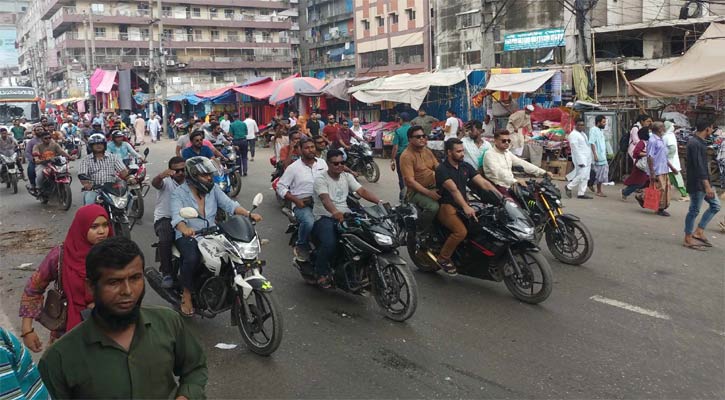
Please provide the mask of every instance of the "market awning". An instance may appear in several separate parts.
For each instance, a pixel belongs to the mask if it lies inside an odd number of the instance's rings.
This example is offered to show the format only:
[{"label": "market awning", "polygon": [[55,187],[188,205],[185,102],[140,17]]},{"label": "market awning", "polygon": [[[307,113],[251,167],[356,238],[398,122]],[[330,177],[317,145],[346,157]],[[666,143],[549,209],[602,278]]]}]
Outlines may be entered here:
[{"label": "market awning", "polygon": [[86,99],[83,97],[74,97],[70,98],[67,98],[51,100],[50,103],[57,106],[61,106],[72,103],[76,103],[80,101],[84,101]]},{"label": "market awning", "polygon": [[92,75],[90,79],[90,91],[91,95],[95,95],[97,92],[104,93],[110,93],[112,89],[116,79],[117,71],[108,71],[100,69],[96,69]]},{"label": "market awning", "polygon": [[299,77],[299,74],[295,74],[291,76],[280,80],[272,81],[268,81],[261,83],[248,86],[241,87],[237,87],[232,89],[240,93],[257,99],[265,99],[270,97],[276,88],[287,80]]},{"label": "market awning", "polygon": [[186,93],[184,94],[176,95],[168,97],[166,101],[175,102],[187,101],[190,105],[195,105],[208,100],[199,97],[193,93]]},{"label": "market awning", "polygon": [[220,88],[203,91],[197,92],[195,94],[196,97],[203,98],[207,98],[216,97],[221,95],[228,91],[232,90],[234,88],[240,86],[237,84],[231,84],[233,85],[228,85]]},{"label": "market awning", "polygon": [[468,72],[456,68],[433,72],[428,72],[417,74],[403,74],[379,78],[365,84],[353,87],[347,91],[358,100],[367,103],[377,103],[383,101],[389,101],[409,104],[414,109],[419,109],[423,102],[431,86],[439,86],[443,87],[452,86],[466,80]]},{"label": "market awning", "polygon": [[546,71],[509,74],[491,74],[484,90],[523,93],[530,93],[536,91],[554,75],[558,71],[552,70]]},{"label": "market awning", "polygon": [[633,95],[641,95],[649,97],[677,97],[688,96],[725,89],[725,24],[713,22],[691,48],[682,56],[671,63],[637,79],[629,82],[629,92]]}]

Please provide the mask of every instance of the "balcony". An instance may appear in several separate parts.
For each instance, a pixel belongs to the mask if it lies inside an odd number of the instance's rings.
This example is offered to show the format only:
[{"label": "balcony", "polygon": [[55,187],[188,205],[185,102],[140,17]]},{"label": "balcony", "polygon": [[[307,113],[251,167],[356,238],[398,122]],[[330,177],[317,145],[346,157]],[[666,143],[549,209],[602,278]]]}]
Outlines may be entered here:
[{"label": "balcony", "polygon": [[347,33],[343,33],[332,36],[328,34],[320,37],[315,37],[303,40],[309,49],[326,47],[340,45],[345,43],[354,41],[354,36]]},{"label": "balcony", "polygon": [[[239,0],[174,0],[172,4],[184,4],[205,6],[218,7],[238,7],[243,6]],[[244,7],[259,9],[266,9],[283,10],[289,8],[288,4],[284,1],[262,0],[246,0],[242,3]],[[138,3],[148,3],[148,0],[129,0]],[[290,1],[290,3],[298,4],[297,1]]]},{"label": "balcony", "polygon": [[162,13],[162,20],[165,25],[176,26],[201,27],[234,28],[252,28],[278,30],[289,30],[292,26],[291,20],[287,17],[241,14],[227,15],[221,10],[214,12],[203,10],[199,12],[194,12],[190,10],[183,14],[168,12]]},{"label": "balcony", "polygon": [[261,55],[247,55],[238,57],[221,57],[179,56],[179,62],[183,62],[187,64],[187,69],[242,69],[246,68],[261,69],[267,69],[292,68],[292,60],[291,56]]},{"label": "balcony", "polygon": [[[219,39],[195,38],[193,34],[184,34],[182,35],[171,35],[164,39],[164,47],[174,49],[204,49],[211,48],[228,49],[253,48],[290,49],[290,43],[266,41],[257,41],[253,38],[245,38],[239,41],[240,37]],[[142,35],[138,33],[134,34],[124,33],[108,34],[95,37],[95,45],[96,49],[105,48],[148,48],[148,36]],[[84,37],[76,32],[66,32],[55,39],[56,47],[61,48],[84,48]],[[158,39],[153,41],[158,44]]]},{"label": "balcony", "polygon": [[74,0],[41,0],[40,13],[42,20],[47,20],[58,11],[61,7],[70,5],[74,3]]},{"label": "balcony", "polygon": [[308,21],[308,27],[315,27],[347,20],[352,20],[354,16],[352,11],[348,12],[344,11],[340,11],[342,12],[331,14],[333,15],[310,14]]},{"label": "balcony", "polygon": [[313,63],[309,63],[305,65],[305,68],[311,70],[326,70],[342,68],[351,67],[355,68],[355,60],[353,56],[351,58],[338,61],[321,62]]}]

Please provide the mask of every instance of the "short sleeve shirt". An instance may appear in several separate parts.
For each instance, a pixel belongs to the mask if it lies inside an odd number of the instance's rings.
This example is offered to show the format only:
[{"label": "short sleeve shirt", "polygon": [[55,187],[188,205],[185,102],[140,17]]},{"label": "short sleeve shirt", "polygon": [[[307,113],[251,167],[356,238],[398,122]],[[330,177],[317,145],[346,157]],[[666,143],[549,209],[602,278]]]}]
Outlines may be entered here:
[{"label": "short sleeve shirt", "polygon": [[453,180],[459,191],[467,202],[466,188],[473,178],[478,174],[474,167],[465,162],[460,162],[457,169],[446,160],[436,168],[436,183],[441,195],[440,203],[453,205],[457,208],[459,207],[452,195],[448,190],[444,188],[443,183],[449,179]]},{"label": "short sleeve shirt", "polygon": [[213,158],[214,155],[211,149],[207,145],[202,145],[199,153],[196,152],[193,147],[188,147],[184,149],[181,153],[182,157],[186,160],[193,157],[198,156],[202,156],[208,158]]},{"label": "short sleeve shirt", "polygon": [[401,154],[400,161],[400,167],[402,178],[413,176],[415,181],[419,183],[424,187],[429,188],[434,188],[436,183],[435,170],[438,167],[439,163],[430,149],[426,148],[419,152],[408,148]]},{"label": "short sleeve shirt", "polygon": [[314,185],[315,201],[314,203],[313,212],[316,217],[320,217],[324,216],[331,217],[331,215],[325,208],[323,202],[319,199],[320,194],[328,194],[337,210],[343,212],[351,212],[347,206],[347,196],[349,192],[354,192],[360,189],[361,185],[350,173],[343,172],[336,181],[326,172],[316,177]]},{"label": "short sleeve shirt", "polygon": [[165,177],[162,181],[162,188],[158,192],[155,210],[154,211],[154,220],[155,222],[162,218],[171,218],[171,193],[181,185],[171,177]]},{"label": "short sleeve shirt", "polygon": [[446,120],[445,126],[450,126],[450,131],[446,133],[445,134],[445,140],[447,140],[451,138],[457,137],[458,131],[460,127],[459,126],[459,121],[456,117],[451,117]]},{"label": "short sleeve shirt", "polygon": [[595,146],[595,154],[597,155],[598,161],[593,162],[597,165],[607,165],[607,159],[606,146],[604,134],[602,130],[595,126],[590,128],[589,135],[589,139],[588,143]]},{"label": "short sleeve shirt", "polygon": [[33,154],[37,154],[41,160],[47,160],[52,158],[57,155],[61,154],[62,150],[61,146],[55,141],[51,141],[47,146],[42,142],[35,145],[33,149]]},{"label": "short sleeve shirt", "polygon": [[323,133],[327,138],[330,142],[335,143],[338,139],[338,127],[337,127],[333,125],[328,125],[323,128]]},{"label": "short sleeve shirt", "polygon": [[395,132],[392,144],[394,145],[398,145],[397,155],[401,155],[407,147],[409,143],[407,133],[411,125],[407,123],[399,127]]}]

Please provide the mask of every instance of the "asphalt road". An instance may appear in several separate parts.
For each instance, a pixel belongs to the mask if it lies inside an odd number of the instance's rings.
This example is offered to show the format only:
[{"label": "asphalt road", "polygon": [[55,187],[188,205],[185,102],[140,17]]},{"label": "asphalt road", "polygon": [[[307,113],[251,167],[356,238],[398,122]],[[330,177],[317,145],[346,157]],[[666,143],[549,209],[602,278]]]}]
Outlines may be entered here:
[{"label": "asphalt road", "polygon": [[[580,267],[562,265],[544,250],[554,272],[555,283],[551,298],[536,307],[515,301],[502,283],[414,272],[421,294],[417,313],[407,323],[394,323],[382,317],[372,299],[319,290],[305,284],[291,264],[291,254],[284,231],[288,222],[277,207],[269,184],[269,149],[260,149],[238,199],[247,208],[257,191],[267,196],[259,211],[266,219],[258,225],[260,235],[271,240],[261,254],[268,262],[265,274],[272,282],[282,309],[285,327],[281,348],[269,358],[261,358],[247,351],[236,328],[230,326],[228,314],[209,320],[196,318],[188,324],[202,340],[209,359],[208,397],[213,398],[725,398],[725,241],[713,223],[708,233],[716,247],[707,252],[688,251],[681,246],[683,222],[687,203],[673,202],[671,218],[656,217],[632,203],[622,203],[616,195],[619,188],[608,187],[609,198],[588,201],[565,200],[567,211],[582,217],[594,236],[596,247],[590,262]],[[49,247],[61,241],[80,202],[80,187],[74,180],[74,207],[66,213],[51,205],[43,206],[22,190],[17,196],[0,187],[0,323],[18,329],[17,309],[23,285],[32,271],[15,269],[23,263],[38,264]],[[141,245],[149,261],[153,259],[153,209],[155,194],[153,188],[146,200],[147,211],[142,225],[135,226],[131,235]],[[396,179],[385,160],[377,160],[384,175],[379,183],[365,185],[389,201],[397,199]],[[174,146],[166,141],[151,146],[151,175],[163,170]],[[145,299],[145,304],[165,304],[150,288]],[[236,349],[223,350],[213,347],[219,343],[238,344]]]}]

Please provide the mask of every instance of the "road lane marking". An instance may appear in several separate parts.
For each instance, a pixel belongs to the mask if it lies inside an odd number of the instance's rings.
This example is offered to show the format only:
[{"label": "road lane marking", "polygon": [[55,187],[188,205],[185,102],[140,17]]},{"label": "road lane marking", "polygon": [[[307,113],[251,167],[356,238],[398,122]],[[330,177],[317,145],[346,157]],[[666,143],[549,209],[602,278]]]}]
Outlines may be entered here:
[{"label": "road lane marking", "polygon": [[590,297],[590,301],[591,300],[605,304],[620,308],[633,312],[652,317],[665,320],[670,320],[671,318],[667,315],[656,311],[650,310],[640,307],[616,300],[597,295],[595,295]]}]

